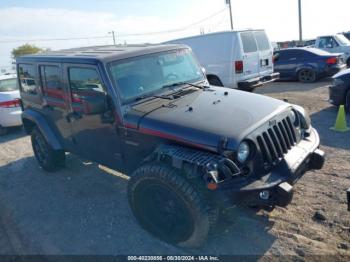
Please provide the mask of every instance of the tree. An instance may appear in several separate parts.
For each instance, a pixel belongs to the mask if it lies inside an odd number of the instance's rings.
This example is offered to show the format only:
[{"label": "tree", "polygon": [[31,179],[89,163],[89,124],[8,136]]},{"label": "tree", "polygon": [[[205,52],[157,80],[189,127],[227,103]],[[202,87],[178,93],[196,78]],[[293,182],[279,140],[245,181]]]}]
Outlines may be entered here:
[{"label": "tree", "polygon": [[26,44],[23,45],[13,49],[11,53],[13,58],[14,59],[15,59],[20,56],[25,55],[38,53],[43,51],[45,50],[34,45]]}]

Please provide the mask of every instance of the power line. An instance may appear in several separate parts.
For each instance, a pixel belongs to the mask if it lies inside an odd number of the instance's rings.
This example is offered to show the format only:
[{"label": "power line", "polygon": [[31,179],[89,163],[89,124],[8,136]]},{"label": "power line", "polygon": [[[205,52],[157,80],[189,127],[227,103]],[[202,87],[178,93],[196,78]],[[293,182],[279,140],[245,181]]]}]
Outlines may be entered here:
[{"label": "power line", "polygon": [[[193,23],[186,26],[174,29],[162,31],[149,32],[141,33],[123,34],[119,34],[117,35],[121,37],[136,36],[140,36],[153,35],[169,33],[178,32],[186,30],[205,21],[210,19],[220,14],[225,11],[227,8],[226,6],[225,8],[211,15]],[[110,38],[110,36],[92,36],[88,37],[73,37],[67,38],[51,38],[29,39],[24,39],[8,40],[4,40],[0,41],[0,43],[6,43],[27,42],[35,42],[56,41],[61,41],[78,40],[99,39],[103,39]]]},{"label": "power line", "polygon": [[191,24],[180,28],[168,30],[163,31],[151,32],[142,33],[128,34],[120,34],[119,36],[123,37],[128,36],[138,36],[151,35],[160,34],[177,32],[187,30],[187,29],[199,24],[216,16],[220,14],[226,10],[227,8],[226,6],[225,8],[209,16]]}]

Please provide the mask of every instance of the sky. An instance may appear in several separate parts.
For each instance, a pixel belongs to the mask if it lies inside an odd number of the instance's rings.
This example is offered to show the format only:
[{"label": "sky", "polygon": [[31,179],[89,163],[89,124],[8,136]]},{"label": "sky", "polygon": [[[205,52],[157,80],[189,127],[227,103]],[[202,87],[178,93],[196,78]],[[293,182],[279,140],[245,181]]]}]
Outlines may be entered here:
[{"label": "sky", "polygon": [[[118,44],[147,43],[157,43],[168,40],[198,34],[202,31],[206,33],[230,29],[230,22],[229,13],[225,0],[101,0],[0,0],[0,69],[11,65],[11,50],[25,43],[35,44],[40,47],[54,50],[81,46],[102,45],[114,44],[111,31],[116,33],[116,40]],[[271,41],[278,41],[298,39],[298,0],[232,0],[232,8],[234,29],[243,29],[250,28],[266,30]],[[305,39],[317,37],[318,35],[336,33],[350,30],[350,26],[346,21],[350,7],[350,0],[302,0],[303,14],[303,35]],[[61,40],[70,38],[85,38],[79,39]],[[48,41],[44,39],[57,39]]]}]

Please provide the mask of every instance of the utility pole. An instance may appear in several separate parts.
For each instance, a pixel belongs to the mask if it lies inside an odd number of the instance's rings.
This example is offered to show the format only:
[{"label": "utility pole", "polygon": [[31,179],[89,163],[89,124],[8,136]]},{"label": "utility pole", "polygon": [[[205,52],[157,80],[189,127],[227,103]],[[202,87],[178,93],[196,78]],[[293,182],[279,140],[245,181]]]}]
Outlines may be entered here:
[{"label": "utility pole", "polygon": [[299,41],[301,45],[303,40],[302,24],[302,13],[301,0],[298,0],[298,4],[299,18]]},{"label": "utility pole", "polygon": [[116,42],[115,33],[116,32],[112,31],[108,33],[111,34],[112,34],[113,40],[114,45],[116,45]]},{"label": "utility pole", "polygon": [[226,0],[226,4],[230,5],[229,6],[230,21],[231,25],[231,30],[233,30],[233,22],[232,11],[231,0]]}]

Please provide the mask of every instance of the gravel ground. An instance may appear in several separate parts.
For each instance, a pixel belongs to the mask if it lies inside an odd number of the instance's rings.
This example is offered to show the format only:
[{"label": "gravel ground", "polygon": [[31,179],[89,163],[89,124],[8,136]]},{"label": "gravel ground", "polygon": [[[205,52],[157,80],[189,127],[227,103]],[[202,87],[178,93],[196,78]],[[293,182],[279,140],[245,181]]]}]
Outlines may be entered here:
[{"label": "gravel ground", "polygon": [[166,244],[154,238],[140,228],[134,218],[127,203],[126,192],[127,178],[120,174],[112,172],[72,155],[68,156],[66,169],[53,173],[47,173],[38,168],[31,149],[30,138],[20,130],[14,130],[8,135],[0,138],[0,254],[93,254],[97,255],[142,254],[199,254],[270,255],[293,255],[293,259],[304,259],[310,256],[321,255],[324,260],[345,260],[350,254],[350,213],[346,211],[346,199],[345,190],[350,187],[350,133],[337,133],[329,130],[335,121],[337,110],[326,101],[328,94],[327,86],[329,82],[325,80],[314,84],[304,84],[289,82],[273,83],[258,90],[259,93],[281,99],[287,99],[292,103],[301,105],[309,111],[314,125],[320,133],[322,144],[321,148],[327,153],[327,162],[322,170],[309,172],[296,184],[293,202],[286,208],[277,208],[270,213],[243,208],[236,208],[227,212],[222,216],[217,232],[210,236],[207,244],[199,250],[184,250]]}]

